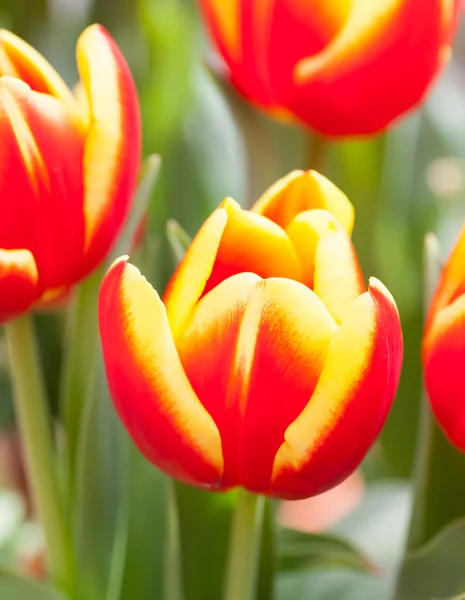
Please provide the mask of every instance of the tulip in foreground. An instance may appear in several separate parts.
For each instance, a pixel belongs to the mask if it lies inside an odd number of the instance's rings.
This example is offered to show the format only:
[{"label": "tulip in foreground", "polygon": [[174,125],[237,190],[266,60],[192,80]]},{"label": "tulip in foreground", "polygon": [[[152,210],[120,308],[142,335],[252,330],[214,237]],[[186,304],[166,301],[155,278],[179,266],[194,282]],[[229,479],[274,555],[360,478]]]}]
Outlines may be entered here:
[{"label": "tulip in foreground", "polygon": [[66,293],[71,286],[86,276],[103,260],[114,243],[129,210],[136,182],[140,159],[140,116],[136,90],[126,62],[110,35],[101,26],[93,25],[82,32],[77,45],[77,62],[81,80],[74,95],[42,56],[18,37],[7,31],[0,31],[0,129],[1,151],[0,206],[0,324],[40,303],[46,303]]},{"label": "tulip in foreground", "polygon": [[318,494],[342,481],[355,469],[379,433],[395,395],[402,358],[402,338],[397,309],[391,295],[379,281],[372,278],[367,292],[348,232],[352,228],[353,209],[346,197],[325,178],[313,172],[295,172],[274,185],[250,211],[243,210],[232,200],[226,199],[203,225],[169,283],[163,301],[138,270],[123,258],[113,263],[102,284],[99,303],[100,330],[108,379],[116,410],[142,453],[166,473],[187,483],[216,491],[240,486],[254,492],[277,497],[295,499]]},{"label": "tulip in foreground", "polygon": [[335,136],[370,134],[381,130],[421,101],[435,77],[447,62],[461,0],[270,0],[266,3],[247,0],[200,0],[200,5],[214,41],[225,63],[226,77],[243,96],[270,113],[297,120],[323,134]]},{"label": "tulip in foreground", "polygon": [[423,358],[427,391],[434,412],[445,433],[454,445],[465,452],[465,378],[464,374],[465,354],[465,228],[463,228],[458,241],[443,271],[429,310],[423,343]]}]

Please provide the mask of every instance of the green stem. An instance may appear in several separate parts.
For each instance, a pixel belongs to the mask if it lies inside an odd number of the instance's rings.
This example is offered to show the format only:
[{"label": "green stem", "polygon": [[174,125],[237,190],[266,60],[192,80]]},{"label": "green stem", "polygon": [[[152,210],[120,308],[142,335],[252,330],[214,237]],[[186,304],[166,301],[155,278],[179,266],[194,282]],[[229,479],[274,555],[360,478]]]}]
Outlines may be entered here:
[{"label": "green stem", "polygon": [[66,523],[58,486],[56,465],[53,454],[52,432],[49,420],[45,388],[39,365],[39,360],[33,324],[31,316],[26,315],[12,321],[5,326],[6,335],[10,359],[18,424],[25,455],[26,468],[34,500],[46,537],[50,568],[53,579],[65,589],[72,590],[73,572],[73,565],[69,532]]},{"label": "green stem", "polygon": [[307,148],[306,167],[323,174],[327,171],[329,140],[325,137],[315,133],[307,135]]},{"label": "green stem", "polygon": [[234,516],[231,535],[224,593],[224,600],[252,600],[255,592],[257,573],[262,522],[263,518],[264,498],[240,489],[238,493],[237,503]]}]

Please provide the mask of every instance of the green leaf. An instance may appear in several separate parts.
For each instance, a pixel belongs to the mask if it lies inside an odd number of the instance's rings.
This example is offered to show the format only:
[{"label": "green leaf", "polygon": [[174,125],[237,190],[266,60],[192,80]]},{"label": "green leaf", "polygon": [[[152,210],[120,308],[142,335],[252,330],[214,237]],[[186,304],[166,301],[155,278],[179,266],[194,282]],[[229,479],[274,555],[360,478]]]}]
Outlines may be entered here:
[{"label": "green leaf", "polygon": [[0,598],[7,600],[66,600],[65,596],[54,589],[37,583],[31,580],[25,579],[0,567]]},{"label": "green leaf", "polygon": [[279,552],[280,570],[285,571],[326,568],[343,567],[369,573],[374,573],[376,568],[372,563],[361,551],[348,541],[335,535],[325,534],[310,534],[289,529],[281,528],[279,532]]},{"label": "green leaf", "polygon": [[[387,576],[374,577],[348,570],[336,570],[289,572],[280,576],[278,580],[277,591],[278,589],[277,600],[389,600],[391,591],[392,583],[391,579]],[[408,600],[426,600],[426,598],[412,598]]]},{"label": "green leaf", "polygon": [[131,442],[129,454],[129,473],[126,484],[128,497],[127,510],[127,540],[124,550],[124,561],[120,575],[122,579],[119,600],[152,600],[156,598],[163,598],[164,582],[164,566],[165,544],[167,532],[166,522],[167,478],[144,458]]},{"label": "green leaf", "polygon": [[[97,303],[100,281],[97,277],[86,283],[87,309],[79,319],[79,328],[75,328],[75,338],[70,342],[78,345],[74,358],[79,357],[79,368],[71,365],[71,371],[79,373],[81,395],[75,399],[80,405],[75,456],[72,515],[79,590],[86,600],[117,600],[120,594],[128,531],[129,500],[128,475],[128,437],[119,421],[110,398],[101,351],[96,333],[92,344],[79,346],[81,331],[91,330],[98,332],[97,315]],[[130,251],[137,228],[146,210],[156,179],[159,167],[159,157],[151,156],[144,163],[133,206],[124,231],[113,252],[111,260]]]},{"label": "green leaf", "polygon": [[174,263],[177,265],[183,259],[184,255],[192,240],[192,239],[179,223],[173,219],[169,219],[166,225],[166,233],[173,256]]},{"label": "green leaf", "polygon": [[395,600],[438,599],[460,594],[465,592],[465,571],[464,567],[465,545],[465,519],[460,519],[450,524],[439,532],[430,542],[418,549],[409,553],[403,565],[400,575]]},{"label": "green leaf", "polygon": [[221,598],[227,557],[232,516],[235,503],[235,492],[223,493],[217,493],[205,491],[176,482],[174,486],[178,513],[182,569],[183,573],[184,595],[185,600],[204,600],[208,598]]},{"label": "green leaf", "polygon": [[124,230],[117,243],[112,253],[110,262],[123,255],[129,254],[134,243],[137,230],[148,208],[149,203],[154,191],[161,165],[161,158],[154,154],[147,157],[143,162],[139,178],[139,181],[130,215],[127,220]]}]

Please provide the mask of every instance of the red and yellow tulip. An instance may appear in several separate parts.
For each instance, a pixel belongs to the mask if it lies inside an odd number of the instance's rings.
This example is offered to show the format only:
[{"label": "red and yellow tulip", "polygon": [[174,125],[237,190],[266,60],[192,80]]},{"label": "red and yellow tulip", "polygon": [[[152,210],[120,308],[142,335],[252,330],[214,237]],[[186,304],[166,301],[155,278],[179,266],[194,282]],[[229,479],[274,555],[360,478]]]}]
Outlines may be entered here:
[{"label": "red and yellow tulip", "polygon": [[112,38],[102,27],[95,25],[84,30],[77,43],[77,62],[81,80],[74,95],[57,73],[40,54],[25,42],[8,31],[0,31],[0,300],[0,324],[33,306],[65,294],[70,287],[88,274],[104,259],[115,240],[129,210],[136,183],[140,159],[141,132],[139,103],[134,83],[125,60]]},{"label": "red and yellow tulip", "polygon": [[99,321],[107,374],[116,409],[138,447],[147,458],[170,475],[191,484],[214,490],[241,486],[255,492],[283,498],[303,498],[323,492],[347,477],[358,465],[380,431],[392,403],[399,378],[402,356],[402,339],[397,308],[390,294],[378,280],[372,279],[367,291],[349,235],[353,222],[353,209],[346,196],[326,179],[314,172],[294,172],[273,186],[250,211],[243,210],[231,199],[225,200],[200,229],[171,280],[162,301],[140,272],[123,258],[115,262],[103,280],[99,303]]},{"label": "red and yellow tulip", "polygon": [[383,129],[398,117],[419,103],[438,72],[447,61],[460,3],[454,0],[200,0],[200,4],[214,41],[224,60],[228,79],[243,96],[271,113],[295,119],[326,135],[335,136],[370,134]]},{"label": "red and yellow tulip", "polygon": [[428,313],[423,344],[423,358],[427,391],[434,412],[443,430],[454,445],[465,452],[465,377],[464,373],[465,357],[465,226],[443,272]]}]

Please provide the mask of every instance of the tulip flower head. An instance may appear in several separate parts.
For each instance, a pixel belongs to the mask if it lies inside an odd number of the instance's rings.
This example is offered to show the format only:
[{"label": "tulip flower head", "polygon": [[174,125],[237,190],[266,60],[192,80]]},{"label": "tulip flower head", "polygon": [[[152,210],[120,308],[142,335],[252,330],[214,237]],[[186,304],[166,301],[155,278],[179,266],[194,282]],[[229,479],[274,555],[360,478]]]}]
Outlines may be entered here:
[{"label": "tulip flower head", "polygon": [[90,273],[106,256],[117,236],[129,210],[136,183],[140,159],[140,114],[135,86],[124,58],[109,34],[101,26],[93,25],[82,32],[77,45],[77,62],[81,79],[75,95],[42,56],[25,42],[10,32],[0,30],[0,130],[1,150],[0,205],[2,217],[0,224],[0,324],[39,303],[46,303],[66,293],[70,287]]},{"label": "tulip flower head", "polygon": [[372,278],[367,292],[348,232],[353,224],[353,208],[344,194],[322,176],[312,172],[294,172],[273,186],[250,211],[242,210],[232,199],[226,199],[201,228],[168,285],[163,301],[138,270],[123,258],[115,262],[103,280],[99,302],[100,330],[108,379],[116,409],[136,444],[149,460],[175,478],[207,489],[218,490],[241,486],[251,491],[281,498],[302,498],[317,494],[341,482],[356,468],[379,432],[392,403],[398,381],[402,354],[401,332],[397,310],[392,297],[380,282]]},{"label": "tulip flower head", "polygon": [[450,441],[465,453],[465,379],[463,371],[465,360],[465,226],[443,271],[428,313],[423,343],[423,360],[427,390],[431,405],[438,421]]},{"label": "tulip flower head", "polygon": [[227,77],[235,88],[247,99],[271,113],[296,120],[325,135],[338,136],[371,134],[384,129],[394,120],[417,105],[450,55],[450,47],[460,4],[459,0],[271,0],[266,1],[236,0],[200,0],[200,5],[216,46],[223,58]]}]

